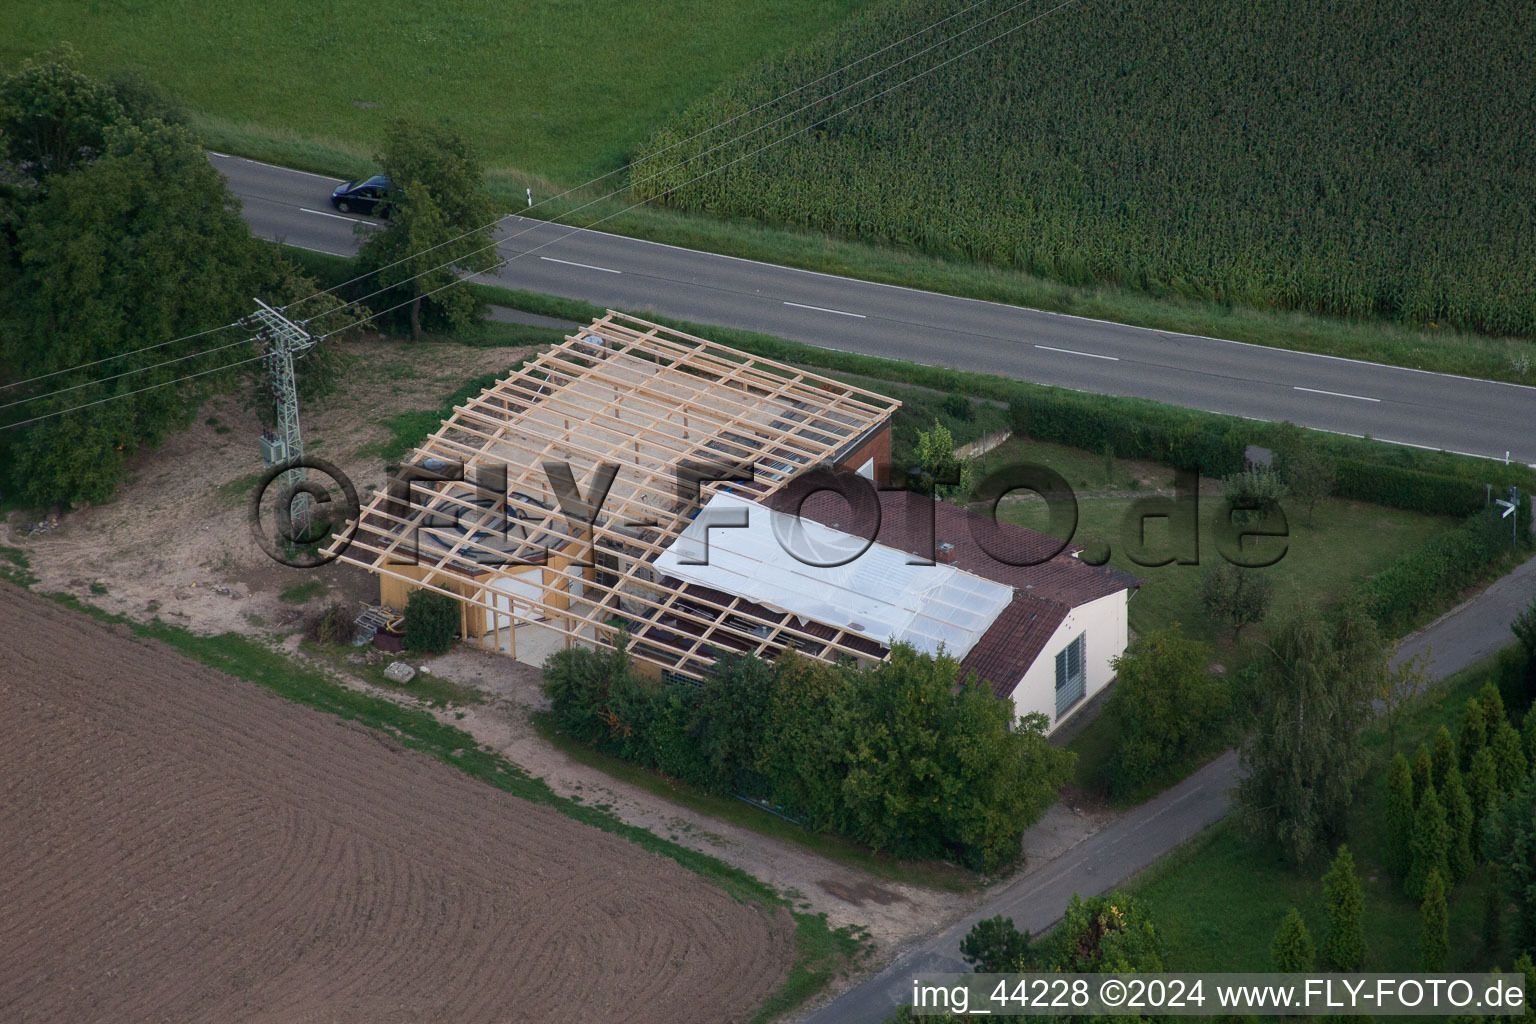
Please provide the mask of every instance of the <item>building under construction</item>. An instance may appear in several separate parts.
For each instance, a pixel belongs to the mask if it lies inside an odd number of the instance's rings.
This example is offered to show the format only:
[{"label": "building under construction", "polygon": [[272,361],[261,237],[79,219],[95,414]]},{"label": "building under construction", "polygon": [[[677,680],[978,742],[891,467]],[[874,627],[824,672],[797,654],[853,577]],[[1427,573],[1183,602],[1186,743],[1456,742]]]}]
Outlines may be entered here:
[{"label": "building under construction", "polygon": [[[755,652],[769,658],[789,645],[822,657],[879,657],[883,644],[850,630],[836,630],[701,587],[683,587],[659,574],[656,565],[713,494],[725,489],[753,500],[765,500],[807,467],[827,465],[883,479],[889,470],[891,416],[900,403],[865,390],[611,311],[462,406],[408,458],[413,475],[429,478],[376,495],[337,544],[340,559],[380,574],[383,603],[402,609],[410,589],[427,586],[462,601],[461,634],[472,642],[538,663],[557,646],[610,639],[627,629],[636,659],[680,676],[699,678],[719,652]],[[583,498],[591,498],[605,465],[618,468],[594,518],[573,517],[558,496],[549,463],[565,466]],[[692,463],[752,467],[751,481],[702,484],[697,497],[678,485],[678,468]],[[463,480],[430,480],[461,473]]]}]

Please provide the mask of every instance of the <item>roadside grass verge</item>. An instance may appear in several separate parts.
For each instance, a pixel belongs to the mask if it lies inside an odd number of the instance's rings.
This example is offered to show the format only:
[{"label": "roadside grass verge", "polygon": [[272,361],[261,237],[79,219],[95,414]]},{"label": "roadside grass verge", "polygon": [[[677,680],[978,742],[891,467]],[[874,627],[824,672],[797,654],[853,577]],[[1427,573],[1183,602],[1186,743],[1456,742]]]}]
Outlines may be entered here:
[{"label": "roadside grass verge", "polygon": [[782,841],[789,842],[835,862],[894,882],[954,892],[970,891],[981,885],[981,878],[968,870],[939,861],[905,861],[884,857],[837,836],[817,834],[743,800],[712,794],[594,749],[558,731],[547,713],[537,712],[530,717],[540,737],[576,761],[681,806],[716,819]]},{"label": "roadside grass verge", "polygon": [[[1232,821],[1224,821],[1156,863],[1126,885],[1144,901],[1164,939],[1168,970],[1271,971],[1269,947],[1288,907],[1297,906],[1314,937],[1321,938],[1325,924],[1321,879],[1326,862],[1296,869]],[[1419,906],[1403,894],[1401,881],[1382,867],[1385,848],[1384,779],[1389,758],[1387,726],[1378,719],[1360,738],[1373,756],[1361,794],[1348,820],[1344,838],[1354,855],[1365,893],[1366,971],[1407,971],[1418,965]],[[1498,682],[1506,670],[1507,651],[1483,660],[1417,696],[1404,710],[1398,729],[1397,749],[1411,752],[1444,724],[1454,733],[1464,704],[1488,681]],[[1450,925],[1448,970],[1470,970],[1509,960],[1508,946],[1486,950],[1481,934],[1488,868],[1484,864],[1449,892]]]},{"label": "roadside grass verge", "polygon": [[[555,810],[574,820],[625,839],[650,852],[670,858],[742,902],[754,902],[771,911],[783,909],[795,920],[795,960],[785,983],[763,1004],[776,1014],[789,1011],[815,995],[838,972],[852,965],[865,951],[864,939],[851,929],[831,929],[824,917],[795,910],[790,900],[745,871],[625,823],[606,810],[557,796],[542,779],[535,778],[488,746],[480,746],[467,732],[438,721],[430,712],[352,690],[254,640],[234,633],[203,637],[157,620],[147,625],[107,613],[64,593],[41,594],[103,622],[124,624],[137,636],[159,642],[213,669],[264,687],[279,697],[382,732],[406,748],[426,754],[508,794]],[[760,1010],[757,1020],[769,1020]]]}]

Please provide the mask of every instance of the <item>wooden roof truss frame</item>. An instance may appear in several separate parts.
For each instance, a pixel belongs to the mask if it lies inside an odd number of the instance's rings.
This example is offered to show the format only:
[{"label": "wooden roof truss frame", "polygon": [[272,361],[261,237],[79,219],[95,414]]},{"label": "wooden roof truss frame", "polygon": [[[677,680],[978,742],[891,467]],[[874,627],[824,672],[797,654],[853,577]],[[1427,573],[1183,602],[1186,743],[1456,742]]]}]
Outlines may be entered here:
[{"label": "wooden roof truss frame", "polygon": [[[377,493],[332,545],[339,560],[497,611],[492,581],[541,563],[547,586],[540,597],[518,598],[568,637],[616,639],[618,619],[633,624],[646,639],[631,644],[635,655],[680,675],[700,678],[717,651],[748,652],[770,657],[791,646],[827,657],[871,658],[870,641],[841,630],[818,636],[792,615],[758,611],[741,598],[700,599],[699,589],[665,585],[651,566],[716,490],[725,485],[761,501],[799,472],[845,455],[889,418],[900,403],[854,386],[611,311],[460,407],[406,460],[418,467],[433,460],[463,464],[465,481],[417,482],[409,506]],[[559,509],[542,466],[547,459],[566,462],[585,495],[599,464],[618,464],[620,471],[595,523],[571,523]],[[753,483],[704,483],[695,502],[678,495],[677,467],[687,461],[754,465]],[[521,520],[527,536],[545,540],[551,558],[525,544],[511,550],[513,564],[487,565],[508,556],[510,547],[478,538],[504,533],[509,519]],[[506,493],[491,496],[473,487],[485,470],[506,471]],[[402,568],[428,564],[445,570],[422,580]],[[596,565],[598,553],[619,559],[618,571]],[[477,583],[468,598],[448,584]],[[456,515],[464,527],[458,530],[437,526]]]}]

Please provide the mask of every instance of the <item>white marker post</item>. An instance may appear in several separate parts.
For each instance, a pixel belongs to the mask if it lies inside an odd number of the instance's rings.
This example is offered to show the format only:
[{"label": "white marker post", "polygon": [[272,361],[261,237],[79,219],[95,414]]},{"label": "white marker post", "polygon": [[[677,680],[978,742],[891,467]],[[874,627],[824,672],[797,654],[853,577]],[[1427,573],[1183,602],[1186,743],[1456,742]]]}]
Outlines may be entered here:
[{"label": "white marker post", "polygon": [[527,195],[528,207],[532,207],[531,187],[526,189]]}]

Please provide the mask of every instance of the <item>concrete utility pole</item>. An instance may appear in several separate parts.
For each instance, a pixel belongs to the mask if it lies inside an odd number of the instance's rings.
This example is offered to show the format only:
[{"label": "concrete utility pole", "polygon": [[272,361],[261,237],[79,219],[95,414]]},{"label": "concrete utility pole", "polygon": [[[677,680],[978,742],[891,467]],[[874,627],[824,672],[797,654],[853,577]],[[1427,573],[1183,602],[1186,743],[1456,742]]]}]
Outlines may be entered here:
[{"label": "concrete utility pole", "polygon": [[[262,436],[261,445],[263,462],[269,466],[303,458],[304,452],[300,422],[294,362],[296,356],[312,348],[316,341],[305,329],[259,299],[254,299],[258,310],[244,321],[265,345],[264,364],[276,405],[276,429]],[[306,537],[311,524],[308,494],[298,493],[291,507],[293,539],[300,540]],[[284,488],[295,488],[308,480],[304,468],[296,468],[282,474]]]}]

